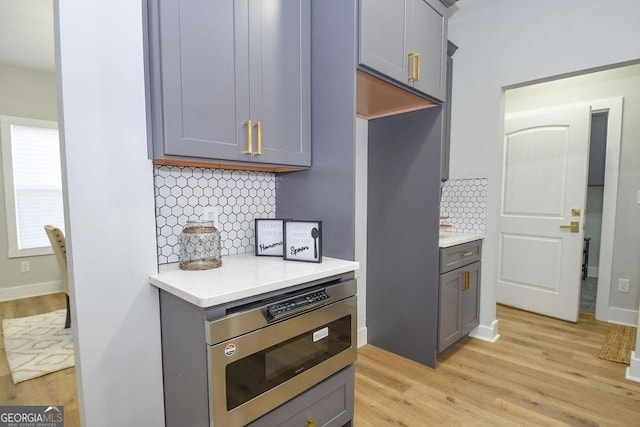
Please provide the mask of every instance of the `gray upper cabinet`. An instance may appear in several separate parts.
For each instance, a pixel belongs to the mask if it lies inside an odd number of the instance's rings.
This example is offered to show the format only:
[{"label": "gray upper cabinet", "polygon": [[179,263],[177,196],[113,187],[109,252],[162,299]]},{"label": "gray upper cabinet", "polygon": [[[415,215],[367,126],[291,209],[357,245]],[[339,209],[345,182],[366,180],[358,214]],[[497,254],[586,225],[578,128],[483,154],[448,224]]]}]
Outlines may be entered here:
[{"label": "gray upper cabinet", "polygon": [[407,85],[439,101],[446,101],[446,52],[447,30],[447,8],[438,0],[360,0],[360,18],[359,57],[360,65]]},{"label": "gray upper cabinet", "polygon": [[310,1],[277,0],[210,1],[206,0],[148,0],[148,61],[151,141],[153,158],[180,158],[306,166],[310,165]]}]

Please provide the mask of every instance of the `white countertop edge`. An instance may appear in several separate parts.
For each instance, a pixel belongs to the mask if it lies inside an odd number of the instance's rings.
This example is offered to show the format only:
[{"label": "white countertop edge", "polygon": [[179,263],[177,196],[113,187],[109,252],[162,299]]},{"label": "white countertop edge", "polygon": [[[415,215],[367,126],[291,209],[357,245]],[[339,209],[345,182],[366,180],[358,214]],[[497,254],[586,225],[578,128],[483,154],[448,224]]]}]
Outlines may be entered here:
[{"label": "white countertop edge", "polygon": [[[160,273],[149,276],[149,282],[153,285],[199,307],[206,308],[250,297],[349,272],[358,272],[359,262],[323,257],[323,263],[306,263],[294,261],[286,261],[280,258],[268,257],[257,257],[253,253],[222,257],[223,265],[218,269],[199,271],[181,271],[177,263],[160,266]],[[264,271],[263,276],[257,270]]]},{"label": "white countertop edge", "polygon": [[445,248],[461,244],[484,239],[485,235],[483,234],[455,233],[457,232],[440,232],[439,247],[441,248]]}]

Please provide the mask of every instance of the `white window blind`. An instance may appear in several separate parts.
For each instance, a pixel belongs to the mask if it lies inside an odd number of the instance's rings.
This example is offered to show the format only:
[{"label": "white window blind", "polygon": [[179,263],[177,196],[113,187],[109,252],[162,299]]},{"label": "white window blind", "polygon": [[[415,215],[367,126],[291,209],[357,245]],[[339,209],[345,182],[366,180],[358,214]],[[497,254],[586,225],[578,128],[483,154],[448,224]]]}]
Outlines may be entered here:
[{"label": "white window blind", "polygon": [[64,230],[64,215],[62,197],[62,186],[60,160],[59,138],[56,122],[4,117],[2,123],[3,158],[6,196],[7,223],[9,240],[9,257],[28,256],[50,253],[50,244],[43,226],[50,223]]}]

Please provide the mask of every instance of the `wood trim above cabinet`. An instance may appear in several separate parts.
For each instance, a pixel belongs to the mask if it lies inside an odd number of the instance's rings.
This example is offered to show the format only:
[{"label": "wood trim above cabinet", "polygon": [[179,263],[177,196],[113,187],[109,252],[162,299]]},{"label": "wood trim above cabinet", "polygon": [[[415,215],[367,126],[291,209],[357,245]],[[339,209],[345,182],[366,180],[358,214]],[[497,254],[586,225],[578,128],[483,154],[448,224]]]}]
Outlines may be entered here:
[{"label": "wood trim above cabinet", "polygon": [[356,116],[365,119],[375,119],[408,112],[425,109],[439,105],[374,76],[361,70],[357,70],[357,87]]},{"label": "wood trim above cabinet", "polygon": [[190,160],[165,158],[163,159],[157,159],[153,160],[154,166],[168,166],[189,167],[198,168],[221,169],[238,170],[264,172],[272,172],[276,173],[281,172],[293,172],[308,169],[307,167],[286,166],[276,165],[249,164],[228,162],[197,160]]}]

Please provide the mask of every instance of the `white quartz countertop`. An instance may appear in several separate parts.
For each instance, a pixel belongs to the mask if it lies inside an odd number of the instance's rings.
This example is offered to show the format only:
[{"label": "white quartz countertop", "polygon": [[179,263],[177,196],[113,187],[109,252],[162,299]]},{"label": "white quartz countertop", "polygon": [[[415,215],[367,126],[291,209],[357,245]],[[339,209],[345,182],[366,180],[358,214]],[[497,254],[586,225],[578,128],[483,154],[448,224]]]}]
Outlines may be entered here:
[{"label": "white quartz countertop", "polygon": [[441,231],[439,239],[439,247],[444,248],[454,246],[459,244],[471,242],[477,240],[483,239],[485,234],[473,234],[465,233],[449,232],[445,232]]},{"label": "white quartz countertop", "polygon": [[180,270],[178,263],[164,265],[160,266],[159,273],[150,276],[150,283],[157,287],[197,306],[205,308],[277,290],[336,275],[358,270],[360,266],[358,262],[326,257],[322,257],[322,263],[311,263],[295,261],[286,261],[279,257],[270,257],[256,256],[252,253],[222,256],[222,266],[215,269],[196,271]]}]

